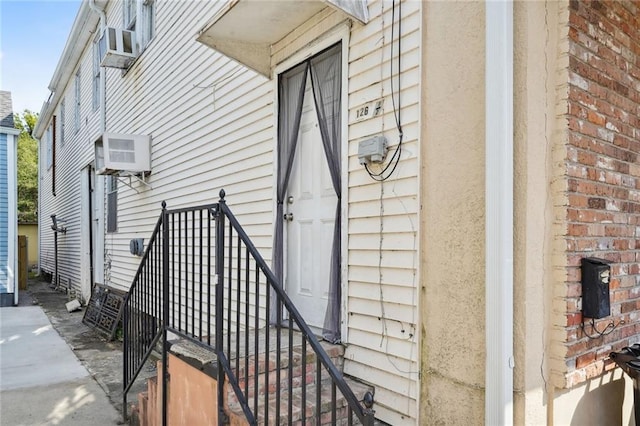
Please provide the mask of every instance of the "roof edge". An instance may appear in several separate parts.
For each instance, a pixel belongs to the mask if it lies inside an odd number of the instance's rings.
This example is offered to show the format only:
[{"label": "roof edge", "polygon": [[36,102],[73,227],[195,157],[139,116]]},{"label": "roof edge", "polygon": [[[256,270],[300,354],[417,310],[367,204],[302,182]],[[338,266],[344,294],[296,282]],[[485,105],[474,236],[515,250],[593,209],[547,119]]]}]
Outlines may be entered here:
[{"label": "roof edge", "polygon": [[[86,1],[82,1],[60,58],[48,87],[51,92],[48,100],[43,104],[38,121],[34,130],[34,135],[37,139],[41,138],[47,123],[49,122],[56,106],[62,95],[62,90],[66,84],[69,78],[79,61],[87,43],[96,32],[92,30],[99,24],[99,15],[91,10],[90,2]],[[106,5],[108,0],[97,0],[96,2],[103,9]],[[59,87],[62,82],[63,87]]]}]

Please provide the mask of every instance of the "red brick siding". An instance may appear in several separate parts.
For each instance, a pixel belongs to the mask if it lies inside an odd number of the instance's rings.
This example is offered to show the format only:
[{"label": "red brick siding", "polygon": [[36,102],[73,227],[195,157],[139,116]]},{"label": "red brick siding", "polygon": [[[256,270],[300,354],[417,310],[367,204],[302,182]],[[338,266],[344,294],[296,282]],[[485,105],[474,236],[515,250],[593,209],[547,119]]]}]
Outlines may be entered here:
[{"label": "red brick siding", "polygon": [[[566,170],[568,197],[566,239],[567,263],[566,294],[563,298],[566,322],[566,385],[570,386],[600,374],[613,366],[603,361],[609,353],[638,340],[640,309],[640,223],[640,119],[640,3],[631,2],[571,1],[569,15],[569,57],[568,132]],[[607,336],[593,340],[585,336],[581,329],[582,316],[578,303],[580,295],[580,261],[581,257],[600,257],[612,261],[612,278],[610,283],[611,317],[597,321],[598,328],[602,329],[612,320],[626,322]],[[591,326],[586,326],[588,332],[592,333]]]}]

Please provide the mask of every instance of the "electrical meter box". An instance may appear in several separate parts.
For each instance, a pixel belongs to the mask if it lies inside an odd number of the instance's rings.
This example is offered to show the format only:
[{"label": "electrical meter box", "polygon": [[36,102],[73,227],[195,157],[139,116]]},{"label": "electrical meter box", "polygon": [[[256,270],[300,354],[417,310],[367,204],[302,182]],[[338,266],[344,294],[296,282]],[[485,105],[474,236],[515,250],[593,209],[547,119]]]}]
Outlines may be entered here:
[{"label": "electrical meter box", "polygon": [[599,319],[610,315],[610,304],[609,287],[611,272],[610,262],[604,259],[594,258],[584,258],[581,260],[582,304],[583,317]]},{"label": "electrical meter box", "polygon": [[359,164],[378,163],[383,162],[386,155],[387,147],[387,139],[382,135],[378,135],[366,140],[359,142],[358,149]]}]

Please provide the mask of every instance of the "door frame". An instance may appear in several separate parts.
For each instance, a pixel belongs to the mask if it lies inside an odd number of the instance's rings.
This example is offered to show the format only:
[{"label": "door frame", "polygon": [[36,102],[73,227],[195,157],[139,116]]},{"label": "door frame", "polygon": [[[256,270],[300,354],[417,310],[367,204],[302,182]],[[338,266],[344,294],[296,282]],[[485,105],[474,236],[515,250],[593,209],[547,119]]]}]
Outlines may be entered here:
[{"label": "door frame", "polygon": [[[347,312],[348,246],[348,144],[348,59],[350,28],[349,21],[344,21],[276,65],[272,67],[272,75],[274,99],[273,120],[274,125],[273,166],[272,180],[274,189],[272,202],[273,210],[273,222],[283,219],[277,217],[277,196],[276,192],[277,184],[278,108],[278,80],[279,75],[337,43],[341,42],[342,46],[341,51],[342,63],[341,124],[341,133],[343,140],[341,155],[341,186],[342,192],[341,203],[341,257],[343,261],[341,265],[341,337],[342,342],[347,342],[348,323]],[[287,266],[288,258],[287,230],[285,225],[283,229],[283,286],[286,293]]]},{"label": "door frame", "polygon": [[104,177],[95,173],[94,163],[92,162],[81,168],[81,228],[83,237],[81,241],[81,289],[83,298],[88,301],[91,295],[94,283],[104,283]]}]

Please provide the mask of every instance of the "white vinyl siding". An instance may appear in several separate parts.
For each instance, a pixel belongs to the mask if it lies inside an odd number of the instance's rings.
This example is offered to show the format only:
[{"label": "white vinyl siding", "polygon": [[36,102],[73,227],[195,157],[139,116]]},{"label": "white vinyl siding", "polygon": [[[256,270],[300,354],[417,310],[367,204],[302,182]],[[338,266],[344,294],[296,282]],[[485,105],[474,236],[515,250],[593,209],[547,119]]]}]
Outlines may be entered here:
[{"label": "white vinyl siding", "polygon": [[[107,130],[115,133],[152,134],[152,172],[148,179],[151,189],[138,182],[118,188],[118,232],[105,234],[107,284],[128,290],[141,259],[128,253],[131,238],[149,238],[165,201],[169,209],[217,202],[219,189],[226,189],[227,203],[266,260],[270,263],[273,234],[275,121],[273,82],[195,41],[195,35],[226,2],[155,2],[154,40],[126,73],[107,72]],[[382,133],[389,139],[391,156],[398,142],[392,105],[390,76],[391,2],[372,1],[369,6],[371,20],[367,25],[353,24],[350,30],[348,80],[348,158],[346,162],[347,192],[342,198],[348,212],[345,305],[343,320],[347,322],[345,372],[375,385],[377,416],[390,424],[415,423],[418,415],[418,268],[419,154],[420,2],[403,2],[402,80],[401,87],[404,141],[402,158],[393,176],[382,184],[373,181],[357,160],[358,141]],[[65,275],[80,270],[79,255],[72,259],[73,250],[79,250],[80,206],[80,171],[92,158],[92,145],[98,129],[98,121],[89,115],[89,126],[68,141],[67,153],[78,149],[78,158],[66,158],[59,166],[60,192],[65,191],[65,201],[50,210],[73,219],[64,238]],[[277,65],[344,21],[344,16],[329,7],[274,46],[272,65]],[[352,119],[358,106],[384,98],[384,114],[359,123]],[[123,23],[123,2],[109,2],[107,10],[107,22],[117,27]],[[82,60],[83,66],[91,66],[92,50],[88,45]],[[90,72],[82,90],[91,91]],[[76,242],[77,249],[72,249],[70,242]]]},{"label": "white vinyl siding", "polygon": [[[220,4],[201,2],[157,2],[156,8],[157,29],[154,42],[132,67],[124,78],[110,72],[107,82],[110,89],[109,122],[113,123],[110,132],[153,134],[151,192],[137,183],[133,184],[141,193],[124,186],[119,188],[118,211],[118,233],[106,236],[114,267],[110,272],[111,284],[128,289],[140,259],[129,254],[129,240],[136,237],[148,239],[160,212],[161,202],[165,200],[169,208],[216,202],[219,190],[224,188],[235,213],[266,257],[270,258],[272,217],[273,99],[271,82],[195,41],[186,28],[201,28]],[[134,77],[138,72],[151,78]]]},{"label": "white vinyl siding", "polygon": [[[58,265],[60,278],[65,286],[67,282],[80,293],[81,287],[80,279],[81,273],[81,242],[86,236],[81,233],[81,169],[93,160],[93,147],[91,143],[97,136],[99,129],[98,114],[92,114],[92,73],[73,73],[65,86],[61,85],[62,97],[65,101],[65,115],[73,122],[72,127],[75,131],[65,131],[64,142],[65,148],[56,152],[56,196],[52,196],[52,172],[46,168],[45,162],[41,161],[39,193],[40,201],[40,223],[39,232],[41,269],[48,273],[54,273],[54,236],[51,227],[50,214],[56,214],[60,224],[68,228],[66,233],[58,235]],[[92,44],[85,46],[78,65],[78,69],[91,69],[93,61]],[[46,145],[41,143],[40,160],[46,159]],[[57,125],[62,129],[62,117],[58,117]]]}]

